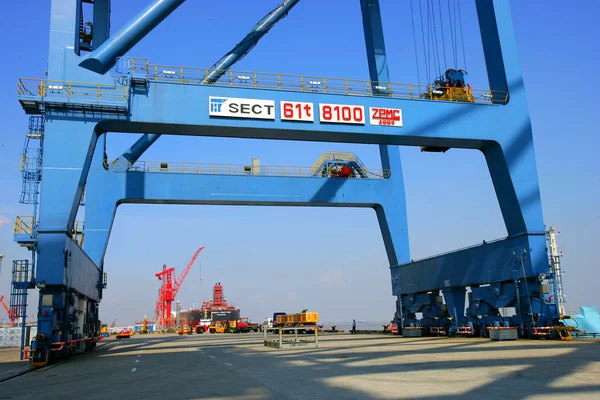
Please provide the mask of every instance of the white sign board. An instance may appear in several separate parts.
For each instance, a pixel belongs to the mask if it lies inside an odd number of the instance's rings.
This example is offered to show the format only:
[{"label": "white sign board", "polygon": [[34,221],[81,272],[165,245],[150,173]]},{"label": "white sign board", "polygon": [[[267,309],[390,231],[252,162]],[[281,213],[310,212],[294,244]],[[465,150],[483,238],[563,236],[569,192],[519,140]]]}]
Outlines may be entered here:
[{"label": "white sign board", "polygon": [[402,109],[386,108],[370,107],[370,125],[376,125],[389,126],[402,127],[403,124],[402,119]]},{"label": "white sign board", "polygon": [[334,104],[325,104],[319,103],[320,118],[320,122],[333,123],[356,124],[365,124],[364,106]]},{"label": "white sign board", "polygon": [[209,96],[209,116],[245,118],[252,119],[266,119],[275,120],[275,102],[272,100],[264,100],[237,98],[217,97]]}]

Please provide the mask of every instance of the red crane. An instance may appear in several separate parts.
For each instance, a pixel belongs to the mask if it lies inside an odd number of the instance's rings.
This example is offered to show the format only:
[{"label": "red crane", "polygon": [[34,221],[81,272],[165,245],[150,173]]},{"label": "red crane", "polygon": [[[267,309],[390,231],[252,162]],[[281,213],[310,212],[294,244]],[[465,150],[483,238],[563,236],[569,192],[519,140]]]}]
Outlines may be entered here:
[{"label": "red crane", "polygon": [[8,315],[9,317],[10,322],[10,326],[13,327],[14,325],[14,317],[10,312],[8,307],[4,301],[4,296],[2,295],[0,295],[0,303]]},{"label": "red crane", "polygon": [[179,290],[183,284],[191,268],[201,251],[205,247],[200,247],[177,279],[174,278],[175,268],[167,268],[166,264],[163,265],[163,270],[155,275],[162,283],[159,289],[159,299],[157,300],[155,314],[155,320],[160,328],[169,328],[173,326],[173,319],[171,314],[172,310],[172,304]]}]

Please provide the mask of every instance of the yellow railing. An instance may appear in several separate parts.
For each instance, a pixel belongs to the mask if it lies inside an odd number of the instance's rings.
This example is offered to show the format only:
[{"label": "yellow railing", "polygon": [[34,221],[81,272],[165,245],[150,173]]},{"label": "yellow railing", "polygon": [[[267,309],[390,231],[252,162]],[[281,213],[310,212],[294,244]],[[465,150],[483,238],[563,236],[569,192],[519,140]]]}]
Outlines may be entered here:
[{"label": "yellow railing", "polygon": [[14,235],[33,235],[34,229],[34,220],[33,216],[17,216],[15,221],[14,228]]},{"label": "yellow railing", "polygon": [[[440,96],[436,94],[441,88],[425,85],[390,82],[385,83],[362,80],[281,74],[229,70],[224,72],[223,76],[213,85],[223,86],[323,93],[328,93],[361,96],[372,96],[411,99],[426,99],[431,100],[469,102],[488,104],[497,103],[506,103],[508,99],[508,93],[503,91],[480,89],[470,89],[470,96]],[[151,64],[145,58],[132,58],[130,65],[131,73],[138,76],[142,75],[151,80],[177,83],[202,85],[207,84],[210,75],[220,71],[213,69]]]},{"label": "yellow railing", "polygon": [[[224,164],[184,162],[138,161],[132,164],[125,160],[117,160],[105,162],[105,167],[112,170],[123,172],[129,171],[134,172],[171,173],[203,174],[220,175],[251,175],[268,176],[291,177],[315,177],[313,167],[299,166],[289,166],[261,165],[259,169],[253,169],[251,165],[235,164]],[[375,169],[368,171],[370,179],[380,179],[389,177],[389,170]]]},{"label": "yellow railing", "polygon": [[75,221],[72,233],[74,241],[78,244],[79,248],[83,246],[84,234],[83,229],[84,231],[84,222],[82,221]]},{"label": "yellow railing", "polygon": [[[15,221],[14,228],[14,235],[26,235],[33,236],[37,229],[34,229],[38,221],[34,222],[34,216],[17,216]],[[83,244],[84,234],[84,221],[75,221],[72,233],[74,240],[81,248]]]},{"label": "yellow railing", "polygon": [[128,87],[123,85],[91,83],[27,78],[21,78],[18,82],[18,96],[28,98],[42,97],[54,100],[76,103],[80,102],[87,103],[93,102],[104,103],[122,104],[127,102],[128,92]]}]

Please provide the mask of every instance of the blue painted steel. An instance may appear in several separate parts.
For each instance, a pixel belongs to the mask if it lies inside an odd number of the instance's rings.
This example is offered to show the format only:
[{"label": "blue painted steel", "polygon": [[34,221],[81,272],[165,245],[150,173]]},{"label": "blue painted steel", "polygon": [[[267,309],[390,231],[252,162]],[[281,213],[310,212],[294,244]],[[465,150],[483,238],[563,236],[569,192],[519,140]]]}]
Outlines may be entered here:
[{"label": "blue painted steel", "polygon": [[[206,83],[211,84],[219,80],[234,64],[240,60],[256,46],[262,37],[279,21],[286,16],[289,11],[297,4],[299,0],[285,0],[256,24],[243,40],[212,66],[206,78]],[[160,136],[160,134],[145,134],[128,149],[122,155],[119,159],[124,159],[134,163]]]},{"label": "blue painted steel", "polygon": [[[544,234],[532,235],[517,236],[426,259],[392,267],[391,271],[393,282],[393,294],[400,295],[411,293],[421,293],[448,288],[461,288],[469,286],[497,282],[512,282],[515,276],[522,280],[524,274],[520,259],[520,255],[523,249],[527,249],[528,253],[524,263],[525,277],[530,278],[536,278],[543,274],[548,274],[548,267],[546,259]],[[481,269],[482,264],[487,267]]]},{"label": "blue painted steel", "polygon": [[112,37],[107,40],[78,64],[82,67],[99,74],[105,74],[115,65],[117,58],[122,56],[181,5],[186,0],[157,0],[141,12],[131,21]]},{"label": "blue painted steel", "polygon": [[593,306],[588,306],[584,307],[580,307],[580,314],[576,314],[561,320],[566,326],[571,326],[580,331],[576,334],[579,336],[588,337],[592,336],[591,334],[596,334],[593,336],[597,337],[600,335],[600,314],[597,307]]},{"label": "blue painted steel", "polygon": [[93,22],[92,45],[92,50],[98,49],[110,36],[110,0],[94,0],[93,7]]},{"label": "blue painted steel", "polygon": [[[138,76],[112,77],[88,71],[105,72],[123,54],[183,1],[157,1],[115,37],[106,41],[83,61],[71,48],[77,35],[76,0],[53,0],[48,68],[49,78],[98,83],[116,83],[126,90],[121,100],[64,98],[64,94],[50,92],[38,99],[35,92],[20,98],[37,101],[45,113],[45,131],[42,193],[38,237],[39,256],[37,282],[47,285],[40,290],[39,331],[46,340],[37,342],[36,357],[44,357],[50,341],[65,341],[72,335],[98,336],[97,307],[104,287],[102,278],[104,254],[118,203],[201,204],[309,205],[374,208],[379,221],[390,265],[402,265],[392,268],[393,294],[400,296],[406,315],[399,318],[414,321],[416,309],[422,311],[428,325],[442,327],[462,322],[473,323],[477,306],[483,304],[493,319],[500,304],[516,304],[519,320],[533,316],[535,324],[544,324],[553,317],[553,310],[544,303],[538,274],[548,271],[544,239],[544,229],[530,122],[507,0],[477,0],[477,10],[491,89],[508,90],[510,101],[505,105],[484,105],[436,101],[397,99],[384,96],[347,96],[339,94],[268,90],[155,81]],[[392,170],[390,177],[382,180],[228,176],[127,172],[105,169],[105,134],[119,132],[379,144],[383,168]],[[405,264],[409,259],[405,198],[398,145],[469,148],[482,151],[486,159],[509,236],[507,240],[426,261]],[[287,101],[362,105],[366,107],[402,108],[404,118],[403,128],[374,125],[352,125],[320,123],[317,106],[315,123],[282,122],[278,106],[273,120],[209,117],[209,96]],[[385,51],[377,1],[362,1],[371,79],[376,83],[386,78]],[[87,181],[85,253],[72,240],[73,222]],[[90,321],[84,333],[71,316],[82,310]],[[467,285],[474,287],[470,312],[464,315],[464,292]],[[442,305],[437,290],[442,289],[447,304]],[[481,289],[486,282],[495,290]],[[26,112],[40,112],[26,106]]]},{"label": "blue painted steel", "polygon": [[[409,242],[406,204],[403,177],[399,147],[379,144],[382,169],[389,169],[393,174],[396,184],[401,186],[402,190],[396,188],[395,202],[392,206],[394,210],[394,216],[401,217],[392,221],[392,214],[387,213],[393,228],[390,230],[385,207],[377,207],[376,210],[385,243],[390,243],[386,247],[389,260],[397,260],[391,266],[399,262],[403,263],[409,261]],[[361,0],[361,10],[363,22],[363,26],[371,86],[372,93],[384,94],[381,89],[380,82],[391,82],[388,70],[387,58],[379,0]],[[395,322],[401,329],[405,326],[399,296],[396,305]],[[397,244],[398,250],[393,244]],[[403,248],[407,249],[400,253]]]}]

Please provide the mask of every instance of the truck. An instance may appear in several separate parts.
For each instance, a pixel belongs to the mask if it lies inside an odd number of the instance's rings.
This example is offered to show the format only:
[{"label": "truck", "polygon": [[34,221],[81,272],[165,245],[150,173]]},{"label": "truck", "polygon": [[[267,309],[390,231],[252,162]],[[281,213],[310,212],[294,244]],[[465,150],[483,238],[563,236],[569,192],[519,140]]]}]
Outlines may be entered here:
[{"label": "truck", "polygon": [[237,322],[237,326],[235,332],[243,333],[247,333],[252,331],[257,332],[259,331],[259,324],[250,322],[249,318],[245,317],[241,317]]}]

